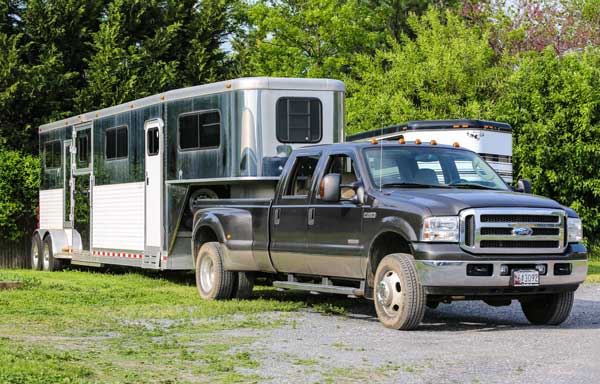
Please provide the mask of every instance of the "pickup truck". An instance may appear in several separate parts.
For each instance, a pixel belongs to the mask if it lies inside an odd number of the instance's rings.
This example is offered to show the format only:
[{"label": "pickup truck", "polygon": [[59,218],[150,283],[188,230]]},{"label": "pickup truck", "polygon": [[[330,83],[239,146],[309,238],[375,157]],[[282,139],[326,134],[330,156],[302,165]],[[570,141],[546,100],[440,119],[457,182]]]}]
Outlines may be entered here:
[{"label": "pickup truck", "polygon": [[300,148],[290,155],[271,198],[200,200],[195,203],[192,243],[198,292],[201,297],[208,300],[246,297],[251,293],[255,276],[269,274],[278,288],[344,294],[373,300],[378,318],[386,327],[407,330],[419,327],[426,309],[457,300],[482,300],[492,306],[510,305],[513,300],[518,300],[527,319],[533,324],[558,325],[567,319],[573,306],[574,292],[587,275],[587,249],[582,243],[582,224],[575,211],[550,199],[530,194],[530,184],[520,179],[517,189],[507,185],[483,159],[455,142],[453,146],[400,140],[391,142],[344,143]]}]

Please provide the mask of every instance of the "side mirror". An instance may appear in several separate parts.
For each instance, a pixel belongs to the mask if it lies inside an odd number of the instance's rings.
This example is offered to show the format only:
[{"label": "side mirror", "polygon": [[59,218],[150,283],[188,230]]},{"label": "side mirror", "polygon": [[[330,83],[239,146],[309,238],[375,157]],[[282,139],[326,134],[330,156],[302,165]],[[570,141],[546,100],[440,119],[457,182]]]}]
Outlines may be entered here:
[{"label": "side mirror", "polygon": [[516,188],[518,192],[526,193],[528,194],[532,193],[532,189],[530,181],[526,179],[519,179],[517,183],[517,188]]},{"label": "side mirror", "polygon": [[332,202],[336,202],[340,201],[340,197],[341,175],[339,174],[332,173],[324,176],[321,181],[319,190],[320,198],[324,201]]}]

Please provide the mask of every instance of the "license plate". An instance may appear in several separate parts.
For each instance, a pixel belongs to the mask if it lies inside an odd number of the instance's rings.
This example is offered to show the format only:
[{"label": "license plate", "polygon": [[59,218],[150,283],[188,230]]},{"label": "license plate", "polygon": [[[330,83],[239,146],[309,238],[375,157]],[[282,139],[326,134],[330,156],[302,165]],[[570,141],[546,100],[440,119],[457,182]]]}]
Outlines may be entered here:
[{"label": "license plate", "polygon": [[516,287],[525,286],[539,286],[539,271],[535,270],[514,270],[512,277],[512,285]]}]

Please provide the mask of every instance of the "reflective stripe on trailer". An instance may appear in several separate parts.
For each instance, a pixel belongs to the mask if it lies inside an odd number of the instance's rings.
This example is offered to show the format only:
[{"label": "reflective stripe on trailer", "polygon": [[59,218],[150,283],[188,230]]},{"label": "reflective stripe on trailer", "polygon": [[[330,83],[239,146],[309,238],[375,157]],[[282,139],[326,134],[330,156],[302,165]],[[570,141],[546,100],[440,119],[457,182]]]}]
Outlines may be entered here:
[{"label": "reflective stripe on trailer", "polygon": [[114,257],[128,258],[135,259],[142,259],[143,255],[142,254],[132,253],[121,252],[103,251],[93,251],[93,256]]}]

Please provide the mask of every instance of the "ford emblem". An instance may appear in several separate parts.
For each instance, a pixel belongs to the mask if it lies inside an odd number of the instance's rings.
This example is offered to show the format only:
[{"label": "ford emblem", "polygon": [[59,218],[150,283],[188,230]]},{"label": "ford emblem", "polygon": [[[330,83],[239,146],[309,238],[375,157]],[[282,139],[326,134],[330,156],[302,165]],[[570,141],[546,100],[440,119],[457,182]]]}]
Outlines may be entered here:
[{"label": "ford emblem", "polygon": [[517,227],[519,228],[514,228],[511,232],[513,236],[531,236],[533,233],[533,229],[528,227]]}]

